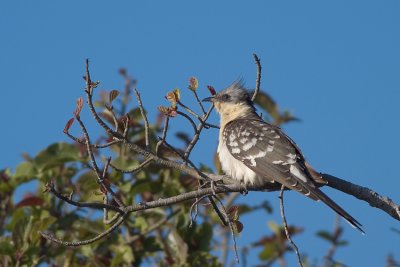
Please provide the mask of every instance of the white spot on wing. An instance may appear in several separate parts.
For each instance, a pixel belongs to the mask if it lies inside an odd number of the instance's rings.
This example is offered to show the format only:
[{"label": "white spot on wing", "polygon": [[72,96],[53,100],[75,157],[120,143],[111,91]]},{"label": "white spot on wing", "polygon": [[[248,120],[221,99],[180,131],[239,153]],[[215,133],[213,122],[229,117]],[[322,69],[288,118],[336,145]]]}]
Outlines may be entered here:
[{"label": "white spot on wing", "polygon": [[290,168],[290,173],[296,177],[297,178],[303,181],[303,182],[307,182],[308,181],[306,177],[305,177],[303,173],[301,173],[299,169],[294,165],[291,165]]},{"label": "white spot on wing", "polygon": [[292,159],[295,159],[296,158],[296,154],[294,154],[288,153],[286,156]]},{"label": "white spot on wing", "polygon": [[238,148],[233,148],[232,150],[232,154],[236,154],[240,153],[240,149]]},{"label": "white spot on wing", "polygon": [[243,136],[248,136],[251,134],[249,132],[245,131],[244,131],[240,134]]},{"label": "white spot on wing", "polygon": [[231,141],[229,144],[229,145],[234,147],[238,146],[238,143],[235,141]]},{"label": "white spot on wing", "polygon": [[275,160],[277,161],[272,161],[273,164],[281,164],[284,162],[281,160]]},{"label": "white spot on wing", "polygon": [[244,143],[243,150],[246,151],[247,151],[256,144],[257,140],[257,138],[251,138],[253,139],[249,142],[245,144]]},{"label": "white spot on wing", "polygon": [[272,152],[274,148],[272,145],[268,145],[267,148],[267,152]]}]

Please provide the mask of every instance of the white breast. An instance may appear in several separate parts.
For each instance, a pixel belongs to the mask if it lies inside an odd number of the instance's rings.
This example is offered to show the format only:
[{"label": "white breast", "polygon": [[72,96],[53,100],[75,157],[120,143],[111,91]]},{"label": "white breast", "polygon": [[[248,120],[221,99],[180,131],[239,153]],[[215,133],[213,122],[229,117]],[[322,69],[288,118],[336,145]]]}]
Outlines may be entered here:
[{"label": "white breast", "polygon": [[[262,184],[262,181],[257,178],[257,175],[243,163],[233,157],[226,146],[223,142],[219,142],[218,148],[217,152],[221,163],[222,169],[226,174],[231,176],[232,178],[244,183],[245,184],[252,184],[250,185],[258,184]],[[220,136],[219,140],[223,141],[222,136],[220,132]]]}]

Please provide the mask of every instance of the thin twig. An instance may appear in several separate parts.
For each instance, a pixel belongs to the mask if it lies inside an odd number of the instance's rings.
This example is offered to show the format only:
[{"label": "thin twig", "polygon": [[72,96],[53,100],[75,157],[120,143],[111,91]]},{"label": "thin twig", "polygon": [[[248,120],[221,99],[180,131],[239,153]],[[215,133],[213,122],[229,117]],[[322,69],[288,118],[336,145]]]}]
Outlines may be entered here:
[{"label": "thin twig", "polygon": [[[197,128],[197,130],[191,141],[188,145],[185,152],[184,157],[186,159],[188,159],[190,154],[200,137],[200,134],[204,126],[204,124],[200,123]],[[202,121],[207,121],[212,111],[214,106],[212,105],[209,109],[207,113],[203,116]]]},{"label": "thin twig", "polygon": [[[199,175],[207,181],[212,181],[208,176],[199,170],[193,162],[189,159],[185,159],[183,155],[166,141],[164,141],[164,144],[171,150],[179,156],[183,161],[187,163],[195,170],[196,170]],[[211,189],[213,190],[212,186]]]},{"label": "thin twig", "polygon": [[256,86],[255,90],[251,99],[253,101],[254,101],[257,95],[260,90],[261,76],[261,71],[262,69],[260,60],[258,56],[254,53],[253,56],[254,60],[257,67],[257,71]]},{"label": "thin twig", "polygon": [[[103,223],[109,225],[107,224],[112,224],[120,217],[120,213],[115,213],[113,217],[109,220],[108,217],[108,209],[104,208],[103,211]],[[108,205],[108,198],[107,194],[104,194],[103,204],[104,204]]]},{"label": "thin twig", "polygon": [[197,101],[202,111],[203,115],[207,114],[206,113],[206,112],[202,103],[197,94],[196,90],[191,90],[194,94]]},{"label": "thin twig", "polygon": [[211,124],[206,122],[207,119],[204,119],[205,115],[208,119],[208,116],[206,116],[207,113],[203,113],[205,114],[202,116],[199,115],[191,109],[182,103],[183,102],[178,101],[177,103],[182,107],[188,112],[196,118],[200,123],[204,124],[204,127],[207,128],[215,128],[219,129],[219,126]]},{"label": "thin twig", "polygon": [[239,262],[239,258],[238,254],[237,249],[236,239],[234,230],[233,225],[227,214],[225,207],[222,202],[218,197],[214,196],[214,198],[218,201],[222,208],[223,213],[226,218],[226,222],[227,221],[230,228],[231,234],[232,237],[235,254],[236,263],[238,264]]},{"label": "thin twig", "polygon": [[283,200],[283,195],[285,187],[286,186],[282,185],[279,197],[280,201],[280,205],[281,215],[283,221],[285,233],[288,240],[290,242],[294,249],[298,260],[299,266],[303,267],[300,254],[297,246],[292,239],[289,232],[288,226],[285,215]]},{"label": "thin twig", "polygon": [[114,124],[115,130],[113,131],[118,132],[119,128],[119,126],[117,118],[115,113],[113,109],[113,106],[109,106],[106,104],[105,106],[106,108],[111,114]]},{"label": "thin twig", "polygon": [[111,159],[111,157],[109,157],[104,167],[102,177],[98,182],[102,185],[105,190],[111,194],[114,200],[120,207],[124,207],[125,206],[122,202],[114,192],[106,180],[108,169],[110,165]]},{"label": "thin twig", "polygon": [[76,247],[93,243],[99,240],[113,232],[116,229],[124,222],[128,215],[129,214],[124,214],[123,216],[119,218],[117,222],[110,227],[110,228],[103,232],[93,238],[87,240],[72,242],[59,239],[50,234],[39,231],[41,232],[39,232],[42,237],[47,239],[58,244],[70,247]]},{"label": "thin twig", "polygon": [[90,138],[85,126],[82,121],[81,122],[80,116],[75,116],[75,118],[78,122],[84,135],[85,141],[86,139],[85,145],[86,143],[86,149],[89,155],[91,163],[92,163],[92,167],[97,176],[98,180],[102,180],[101,177],[100,171],[96,162],[92,148],[91,141],[90,143]]},{"label": "thin twig", "polygon": [[128,243],[132,243],[150,233],[158,229],[162,226],[165,225],[166,222],[172,218],[182,210],[180,209],[176,209],[176,210],[172,212],[167,216],[164,218],[153,224],[147,229],[141,232],[140,234],[129,237],[127,240]]},{"label": "thin twig", "polygon": [[340,215],[336,215],[336,217],[333,232],[332,234],[333,240],[331,240],[331,246],[327,252],[327,253],[324,258],[325,258],[325,261],[323,267],[333,266],[332,265],[333,261],[334,263],[333,256],[337,249],[339,240],[341,236],[343,230],[340,226]]},{"label": "thin twig", "polygon": [[150,149],[149,138],[149,124],[147,116],[145,110],[144,110],[142,102],[141,97],[137,89],[135,87],[134,89],[135,95],[137,99],[138,105],[143,119],[145,126],[145,141],[146,149],[148,150]]},{"label": "thin twig", "polygon": [[[102,148],[106,148],[111,146],[115,144],[121,143],[123,141],[119,140],[114,140],[104,144],[91,144],[92,147],[97,149]],[[74,141],[80,144],[85,145],[86,145],[86,142],[72,135],[69,132],[65,132],[66,135]]]},{"label": "thin twig", "polygon": [[80,202],[72,200],[72,198],[63,195],[57,191],[52,183],[47,183],[46,188],[58,198],[74,206],[84,208],[105,209],[112,210],[121,214],[124,214],[124,210],[116,206],[102,203],[92,202]]},{"label": "thin twig", "polygon": [[197,129],[196,125],[192,119],[186,114],[180,111],[176,111],[177,113],[178,114],[182,116],[188,120],[191,124],[195,133],[196,133]]},{"label": "thin twig", "polygon": [[93,91],[94,86],[92,82],[90,77],[89,66],[89,61],[90,60],[86,59],[86,78],[85,76],[86,82],[86,87],[85,91],[87,95],[87,103],[92,114],[97,123],[110,135],[112,136],[117,134],[117,132],[115,132],[100,118],[95,109],[92,101]]},{"label": "thin twig", "polygon": [[152,158],[148,158],[139,165],[138,166],[133,168],[129,170],[124,170],[117,167],[111,163],[110,164],[111,167],[117,171],[123,173],[136,173],[141,170],[145,167],[151,162],[154,160]]},{"label": "thin twig", "polygon": [[[193,222],[197,220],[196,219],[198,214],[198,204],[203,200],[208,197],[209,197],[209,195],[205,195],[201,197],[196,199],[194,203],[191,206],[189,212],[189,216],[190,220],[189,227],[191,227],[193,226]],[[195,209],[195,214],[193,217],[193,209]]]},{"label": "thin twig", "polygon": [[161,140],[157,143],[156,148],[156,156],[158,156],[158,152],[160,147],[166,139],[169,123],[169,116],[166,116],[164,124],[163,132],[162,133]]},{"label": "thin twig", "polygon": [[198,119],[201,120],[201,116],[200,116],[195,112],[180,101],[177,101],[177,104],[185,109],[185,110]]}]

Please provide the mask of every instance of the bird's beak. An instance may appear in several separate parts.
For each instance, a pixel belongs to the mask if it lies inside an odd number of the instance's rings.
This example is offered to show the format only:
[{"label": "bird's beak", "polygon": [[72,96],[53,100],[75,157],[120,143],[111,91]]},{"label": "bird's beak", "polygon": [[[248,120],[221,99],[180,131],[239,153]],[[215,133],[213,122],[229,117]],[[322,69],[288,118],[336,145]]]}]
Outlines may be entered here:
[{"label": "bird's beak", "polygon": [[213,102],[214,98],[214,96],[210,97],[208,97],[203,99],[202,102]]}]

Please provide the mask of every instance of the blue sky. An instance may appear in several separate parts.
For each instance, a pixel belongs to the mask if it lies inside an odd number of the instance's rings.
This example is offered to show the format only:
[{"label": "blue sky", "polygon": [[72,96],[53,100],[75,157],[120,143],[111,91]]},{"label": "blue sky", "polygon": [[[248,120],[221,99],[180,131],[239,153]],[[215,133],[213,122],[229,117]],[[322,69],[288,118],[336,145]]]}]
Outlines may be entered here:
[{"label": "blue sky", "polygon": [[[0,6],[0,57],[1,95],[0,116],[3,126],[0,132],[0,145],[2,149],[1,167],[14,167],[22,160],[21,153],[35,154],[52,142],[68,141],[62,132],[66,121],[71,117],[76,99],[83,94],[84,58],[90,58],[92,78],[101,81],[101,88],[110,90],[123,87],[123,81],[118,74],[118,68],[125,67],[139,80],[138,87],[152,120],[156,113],[156,106],[165,103],[161,96],[175,87],[186,88],[188,76],[197,75],[201,88],[210,83],[219,90],[241,76],[251,88],[255,82],[255,67],[251,53],[257,53],[262,60],[263,70],[262,88],[275,98],[282,108],[287,108],[303,121],[284,126],[285,131],[296,140],[306,156],[316,169],[371,188],[398,201],[399,175],[397,171],[400,142],[399,102],[400,96],[400,1],[384,1],[200,1],[120,1],[116,2],[96,1],[1,1]],[[364,225],[367,235],[363,237],[346,225],[345,237],[351,242],[348,247],[339,251],[337,258],[352,266],[383,266],[387,252],[394,252],[399,259],[400,253],[396,246],[400,241],[400,236],[391,232],[390,227],[400,228],[399,222],[392,219],[386,214],[342,193],[326,188],[325,191]],[[315,231],[332,227],[334,215],[328,208],[292,192],[286,195],[288,221],[303,226],[308,230],[296,238],[300,250],[309,252],[311,257],[327,252],[327,244],[320,243],[314,235]],[[281,220],[276,212],[273,216],[242,217],[246,228],[238,242],[243,244],[267,231],[266,224],[268,220]],[[210,145],[216,147],[216,131],[203,138],[193,155],[196,162],[211,163]],[[251,202],[266,198],[278,208],[277,194],[253,193],[241,200]],[[183,97],[190,97],[189,92],[183,92]],[[215,113],[211,120],[219,122]],[[185,126],[176,124],[174,130]]]}]

